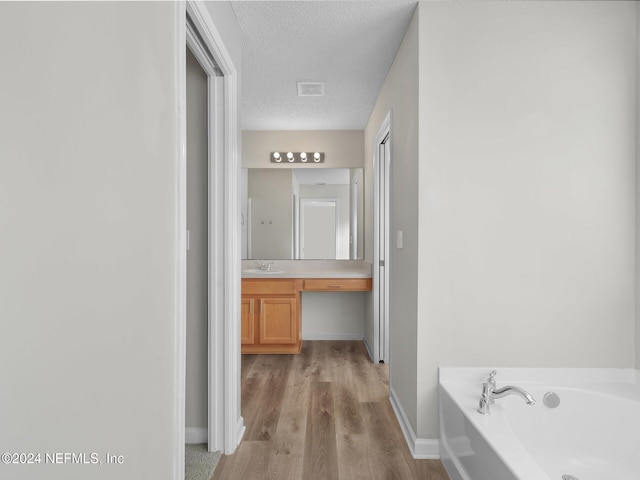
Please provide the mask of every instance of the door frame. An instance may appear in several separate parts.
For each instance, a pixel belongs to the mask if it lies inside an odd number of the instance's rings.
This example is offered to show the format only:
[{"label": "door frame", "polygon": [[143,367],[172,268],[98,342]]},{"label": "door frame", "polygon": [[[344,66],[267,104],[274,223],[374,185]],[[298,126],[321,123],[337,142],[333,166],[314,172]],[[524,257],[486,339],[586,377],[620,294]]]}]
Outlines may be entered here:
[{"label": "door frame", "polygon": [[[379,218],[380,200],[380,168],[381,164],[380,147],[386,141],[391,146],[392,136],[392,113],[390,109],[384,119],[374,140],[373,147],[373,183],[374,247],[372,280],[374,330],[373,347],[373,360],[376,364],[381,361],[388,363],[389,359],[389,273],[390,268],[389,241],[389,222],[390,218],[389,209],[389,184],[391,155],[385,155],[384,176],[384,205],[385,227],[384,232],[380,232],[381,228]],[[385,274],[382,280],[379,270],[381,258],[385,261],[384,269]],[[384,245],[382,248],[379,240],[381,233],[385,237]],[[384,299],[384,312],[380,311],[380,298]]]},{"label": "door frame", "polygon": [[[198,45],[206,47],[220,70],[221,76],[216,76],[212,65],[205,69],[208,76],[209,118],[209,263],[208,404],[208,450],[219,450],[226,454],[234,453],[244,433],[244,421],[240,414],[240,226],[238,221],[240,210],[238,191],[239,158],[238,111],[238,72],[205,5],[199,1],[175,2],[176,16],[175,34],[177,135],[176,233],[176,322],[175,345],[176,367],[174,388],[176,441],[174,447],[174,480],[184,480],[186,361],[186,269],[187,265],[186,204],[186,48],[193,43],[192,50],[198,59]],[[187,15],[198,36],[187,29]]]}]

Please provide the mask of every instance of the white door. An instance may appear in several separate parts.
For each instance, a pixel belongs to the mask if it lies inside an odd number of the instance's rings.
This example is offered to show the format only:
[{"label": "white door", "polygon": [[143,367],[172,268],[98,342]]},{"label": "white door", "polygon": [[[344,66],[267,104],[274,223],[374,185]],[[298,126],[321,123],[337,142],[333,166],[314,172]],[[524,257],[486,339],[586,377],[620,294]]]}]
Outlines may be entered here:
[{"label": "white door", "polygon": [[372,349],[374,362],[389,362],[389,231],[390,227],[389,204],[389,186],[391,151],[391,121],[389,112],[379,131],[374,144],[374,157],[373,161],[374,171],[374,264],[373,276],[374,322],[373,328],[374,334]]},{"label": "white door", "polygon": [[335,259],[337,254],[336,236],[337,224],[337,200],[327,200],[301,199],[300,220],[300,259]]},{"label": "white door", "polygon": [[379,250],[379,285],[380,289],[378,297],[379,301],[379,348],[380,356],[379,361],[388,362],[389,328],[389,311],[388,298],[389,294],[388,269],[389,234],[388,215],[388,164],[390,143],[388,134],[379,146],[379,203],[378,207],[379,221],[378,240]]}]

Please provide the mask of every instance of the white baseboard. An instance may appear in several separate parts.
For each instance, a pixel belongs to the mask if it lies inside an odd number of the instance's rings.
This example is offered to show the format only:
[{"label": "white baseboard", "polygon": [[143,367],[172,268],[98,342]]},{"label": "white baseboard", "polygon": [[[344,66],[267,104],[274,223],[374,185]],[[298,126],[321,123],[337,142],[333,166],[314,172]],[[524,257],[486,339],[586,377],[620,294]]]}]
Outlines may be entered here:
[{"label": "white baseboard", "polygon": [[314,333],[312,334],[303,334],[302,339],[305,340],[324,340],[322,341],[334,340],[343,341],[356,340],[356,341],[365,339],[363,333],[352,333],[330,334]]},{"label": "white baseboard", "polygon": [[409,421],[401,405],[393,388],[391,386],[390,391],[390,402],[398,420],[407,444],[414,459],[440,459],[439,443],[438,439],[425,439],[417,438]]},{"label": "white baseboard", "polygon": [[371,361],[371,362],[375,362],[373,353],[371,348],[367,340],[366,336],[363,338],[363,342],[368,354]]},{"label": "white baseboard", "polygon": [[[185,444],[197,444],[208,443],[208,429],[205,427],[186,427],[185,430]],[[236,437],[238,440],[238,445],[235,445],[236,449],[241,441],[245,431],[245,427],[243,417],[240,417],[238,421],[237,428],[237,433]]]},{"label": "white baseboard", "polygon": [[237,426],[237,434],[236,438],[238,443],[237,442],[236,448],[239,446],[246,430],[246,427],[244,423],[244,419],[241,415],[240,417]]},{"label": "white baseboard", "polygon": [[186,427],[185,430],[185,444],[199,444],[208,442],[208,429],[205,427]]},{"label": "white baseboard", "polygon": [[416,459],[440,459],[439,443],[439,439],[425,439],[417,438],[415,446],[415,450],[413,453],[413,457]]}]

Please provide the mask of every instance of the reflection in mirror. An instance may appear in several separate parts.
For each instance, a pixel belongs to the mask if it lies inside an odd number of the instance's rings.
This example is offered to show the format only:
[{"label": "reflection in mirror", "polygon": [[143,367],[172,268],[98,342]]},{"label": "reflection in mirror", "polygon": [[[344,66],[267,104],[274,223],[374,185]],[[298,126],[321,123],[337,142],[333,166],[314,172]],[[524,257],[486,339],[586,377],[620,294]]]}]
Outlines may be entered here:
[{"label": "reflection in mirror", "polygon": [[241,213],[243,259],[363,259],[363,191],[363,169],[295,168],[274,168],[258,169],[242,169],[242,190]]}]

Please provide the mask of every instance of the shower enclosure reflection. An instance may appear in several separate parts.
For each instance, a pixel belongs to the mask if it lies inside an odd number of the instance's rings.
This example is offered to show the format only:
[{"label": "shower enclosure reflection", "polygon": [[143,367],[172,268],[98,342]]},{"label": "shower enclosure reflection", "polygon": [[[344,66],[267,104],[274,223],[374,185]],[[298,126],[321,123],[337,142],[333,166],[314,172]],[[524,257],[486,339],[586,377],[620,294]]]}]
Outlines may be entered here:
[{"label": "shower enclosure reflection", "polygon": [[260,169],[252,168],[242,170],[242,200],[241,204],[242,242],[243,259],[363,259],[363,169],[299,168],[270,168]]}]

